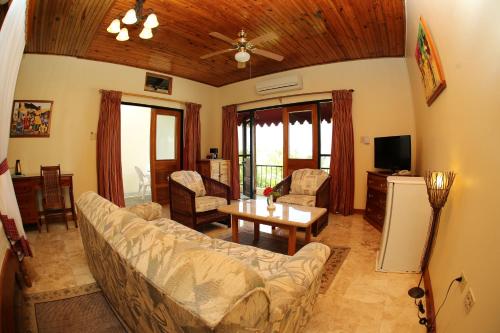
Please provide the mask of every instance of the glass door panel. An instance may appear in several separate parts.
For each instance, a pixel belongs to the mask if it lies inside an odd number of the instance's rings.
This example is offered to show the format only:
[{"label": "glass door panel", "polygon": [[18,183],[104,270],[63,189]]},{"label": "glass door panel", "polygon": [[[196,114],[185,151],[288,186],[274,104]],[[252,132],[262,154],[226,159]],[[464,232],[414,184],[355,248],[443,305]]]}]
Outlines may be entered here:
[{"label": "glass door panel", "polygon": [[284,160],[284,177],[292,174],[294,170],[305,168],[317,168],[318,160],[318,117],[316,104],[309,104],[290,107],[285,108],[283,112]]},{"label": "glass door panel", "polygon": [[157,160],[172,160],[176,158],[176,139],[177,135],[176,130],[176,117],[169,115],[163,115],[161,114],[157,116],[156,127],[156,156]]},{"label": "glass door panel", "polygon": [[320,112],[320,168],[329,173],[330,165],[331,150],[332,140],[332,102],[322,102],[319,104]]},{"label": "glass door panel", "polygon": [[312,110],[305,110],[303,111],[291,111],[288,116],[289,120],[288,129],[288,158],[293,159],[313,159],[313,139],[312,116]]}]

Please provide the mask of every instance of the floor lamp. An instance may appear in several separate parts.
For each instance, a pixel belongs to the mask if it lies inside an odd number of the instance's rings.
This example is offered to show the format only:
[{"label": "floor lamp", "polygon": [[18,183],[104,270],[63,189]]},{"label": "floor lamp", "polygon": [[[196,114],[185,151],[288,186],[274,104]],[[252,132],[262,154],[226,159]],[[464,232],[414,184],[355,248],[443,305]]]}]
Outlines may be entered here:
[{"label": "floor lamp", "polygon": [[445,204],[456,174],[450,171],[445,172],[431,171],[427,171],[424,177],[425,179],[429,201],[433,211],[429,237],[426,246],[424,255],[421,264],[421,277],[418,286],[411,288],[408,292],[409,296],[415,299],[415,300],[423,297],[425,293],[424,289],[420,287],[423,279],[423,276],[428,267],[429,261],[431,254],[438,227],[441,210]]}]

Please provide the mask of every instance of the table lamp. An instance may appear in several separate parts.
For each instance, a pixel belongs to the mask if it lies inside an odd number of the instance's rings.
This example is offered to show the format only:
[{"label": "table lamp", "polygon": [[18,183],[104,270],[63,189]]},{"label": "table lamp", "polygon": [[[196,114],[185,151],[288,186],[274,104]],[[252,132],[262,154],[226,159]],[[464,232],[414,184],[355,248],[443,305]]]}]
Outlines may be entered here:
[{"label": "table lamp", "polygon": [[411,288],[408,292],[409,296],[415,299],[422,298],[425,294],[424,289],[420,287],[422,282],[424,273],[427,269],[438,227],[439,220],[442,207],[446,204],[447,198],[455,177],[455,173],[451,171],[444,172],[436,171],[427,171],[424,177],[425,179],[429,201],[433,211],[429,237],[426,246],[424,255],[421,264],[421,277],[418,286]]}]

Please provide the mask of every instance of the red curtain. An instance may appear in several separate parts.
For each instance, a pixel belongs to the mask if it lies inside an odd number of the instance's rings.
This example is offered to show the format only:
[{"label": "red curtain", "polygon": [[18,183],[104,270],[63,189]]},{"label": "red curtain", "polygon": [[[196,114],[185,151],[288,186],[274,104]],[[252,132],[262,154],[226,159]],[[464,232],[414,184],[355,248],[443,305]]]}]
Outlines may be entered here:
[{"label": "red curtain", "polygon": [[236,104],[222,107],[222,157],[231,161],[231,180],[230,184],[231,190],[231,195],[232,199],[240,199],[239,168],[238,143],[237,120]]},{"label": "red curtain", "polygon": [[186,103],[186,109],[184,123],[184,136],[183,169],[196,171],[196,161],[200,159],[200,139],[201,135],[200,122],[200,112],[201,105],[193,103]]},{"label": "red curtain", "polygon": [[121,158],[120,111],[122,93],[115,91],[102,91],[101,96],[101,102],[98,126],[97,135],[97,166],[98,194],[121,207],[125,207],[124,198],[124,194],[122,177]]},{"label": "red curtain", "polygon": [[354,208],[354,143],[352,117],[352,92],[347,90],[332,91],[332,125],[333,130],[332,137],[332,147],[330,168],[331,182],[331,199],[330,208],[332,212],[339,212],[345,215],[349,215],[353,214]]}]

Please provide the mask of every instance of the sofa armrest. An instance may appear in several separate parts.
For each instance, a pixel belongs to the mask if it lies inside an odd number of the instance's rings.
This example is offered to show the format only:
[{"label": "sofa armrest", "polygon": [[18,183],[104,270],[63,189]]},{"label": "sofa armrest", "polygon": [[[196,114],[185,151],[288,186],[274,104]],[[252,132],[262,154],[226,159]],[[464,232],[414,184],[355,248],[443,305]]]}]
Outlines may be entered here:
[{"label": "sofa armrest", "polygon": [[195,216],[196,212],[195,199],[195,192],[177,182],[171,178],[169,178],[169,192],[170,208],[171,214],[179,213],[185,215],[191,215]]},{"label": "sofa armrest", "polygon": [[205,189],[207,194],[206,195],[210,196],[221,197],[226,199],[228,204],[230,203],[230,187],[225,184],[211,178],[202,175],[202,177]]},{"label": "sofa armrest", "polygon": [[[292,176],[290,175],[281,181],[281,182],[274,186],[273,191],[274,192],[276,192],[280,195],[278,196],[283,196],[289,194],[292,178]],[[273,196],[273,200],[276,201],[277,197],[275,196]]]},{"label": "sofa armrest", "polygon": [[266,283],[266,288],[270,296],[271,304],[271,322],[280,320],[284,318],[289,310],[297,307],[301,299],[312,286],[314,281],[321,278],[325,264],[330,255],[330,248],[323,244],[314,242],[308,244],[301,249],[283,265],[279,272],[268,279]]},{"label": "sofa armrest", "polygon": [[330,192],[331,176],[328,176],[327,178],[318,189],[316,193],[316,202],[315,206],[318,207],[326,208],[328,213],[330,202]]}]

